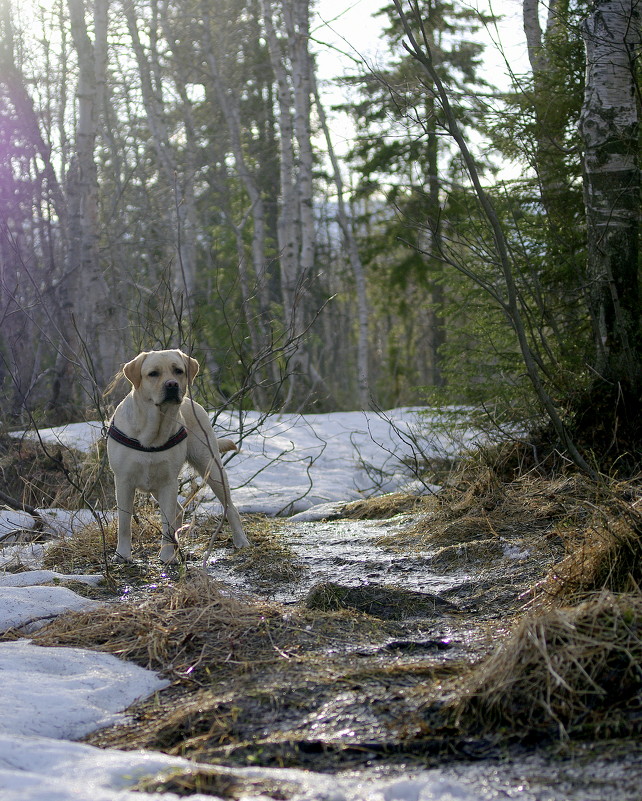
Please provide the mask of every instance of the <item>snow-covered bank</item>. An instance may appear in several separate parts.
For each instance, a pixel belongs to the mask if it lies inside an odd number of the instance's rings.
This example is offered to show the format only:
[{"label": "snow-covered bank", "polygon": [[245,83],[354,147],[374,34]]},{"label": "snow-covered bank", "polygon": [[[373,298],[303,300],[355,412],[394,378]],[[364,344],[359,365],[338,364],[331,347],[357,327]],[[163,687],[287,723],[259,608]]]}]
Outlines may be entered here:
[{"label": "snow-covered bank", "polygon": [[[215,429],[218,436],[231,438],[241,443],[241,450],[230,459],[228,469],[234,501],[240,512],[274,514],[299,512],[318,504],[334,501],[349,501],[374,493],[392,492],[407,485],[417,487],[408,465],[416,457],[444,457],[472,443],[480,432],[465,428],[458,430],[456,439],[444,432],[441,418],[437,413],[419,408],[399,408],[379,413],[359,411],[309,415],[285,414],[266,416],[250,411],[239,414],[220,413],[216,418]],[[103,436],[100,423],[77,423],[41,431],[38,435],[42,442],[87,451]]]}]

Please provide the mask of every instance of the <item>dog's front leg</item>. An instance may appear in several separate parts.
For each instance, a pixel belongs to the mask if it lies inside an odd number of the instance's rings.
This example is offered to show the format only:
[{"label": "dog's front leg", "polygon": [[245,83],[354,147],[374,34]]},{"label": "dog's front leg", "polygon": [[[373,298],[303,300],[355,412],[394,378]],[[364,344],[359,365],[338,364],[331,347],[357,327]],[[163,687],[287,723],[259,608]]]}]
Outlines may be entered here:
[{"label": "dog's front leg", "polygon": [[131,543],[132,539],[131,528],[131,523],[133,512],[135,489],[133,484],[125,480],[116,480],[116,500],[118,512],[118,537],[115,558],[128,562],[132,562],[132,554]]},{"label": "dog's front leg", "polygon": [[182,524],[182,510],[178,503],[178,481],[163,486],[155,495],[160,507],[162,522],[162,537],[161,548],[159,557],[161,561],[167,564],[177,564],[180,560],[180,553],[176,533]]}]

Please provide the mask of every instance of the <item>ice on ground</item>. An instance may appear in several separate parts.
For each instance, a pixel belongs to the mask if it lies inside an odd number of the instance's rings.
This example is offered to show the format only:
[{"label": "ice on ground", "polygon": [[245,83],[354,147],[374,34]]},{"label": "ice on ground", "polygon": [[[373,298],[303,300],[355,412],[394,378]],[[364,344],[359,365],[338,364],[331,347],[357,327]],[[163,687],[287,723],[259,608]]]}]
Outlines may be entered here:
[{"label": "ice on ground", "polygon": [[8,536],[19,530],[31,530],[35,524],[35,518],[31,515],[23,511],[5,510],[0,509],[0,542],[5,541]]},{"label": "ice on ground", "polygon": [[0,632],[13,628],[31,631],[63,613],[69,611],[79,611],[94,608],[101,606],[97,602],[83,597],[65,587],[33,586],[24,587],[0,586]]},{"label": "ice on ground", "polygon": [[329,502],[331,503],[319,504],[310,507],[306,510],[297,513],[289,517],[289,520],[295,522],[307,522],[322,521],[340,515],[341,511],[345,505],[345,502]]},{"label": "ice on ground", "polygon": [[110,521],[114,515],[113,511],[101,512],[89,509],[70,510],[60,509],[38,510],[43,522],[45,532],[55,537],[72,536],[77,532],[89,525],[96,523],[104,525]]},{"label": "ice on ground", "polygon": [[81,737],[96,729],[115,723],[123,710],[137,700],[168,686],[169,682],[150,671],[109,654],[75,648],[38,646],[27,639],[10,642],[0,643],[0,671],[3,699],[10,699],[10,703],[4,702],[0,719],[0,734],[11,735],[49,737],[57,739],[73,739]]},{"label": "ice on ground", "polygon": [[[36,509],[42,524],[41,530],[43,535],[51,537],[71,536],[92,523],[106,524],[114,515],[113,511],[96,511],[89,509],[68,510],[67,509]],[[16,536],[20,531],[31,531],[35,527],[36,519],[33,515],[20,511],[0,510],[0,544],[10,542],[12,535]]]},{"label": "ice on ground", "polygon": [[0,549],[0,570],[10,568],[14,569],[18,566],[25,568],[32,568],[36,569],[42,567],[44,557],[46,549],[42,543],[31,543],[26,545],[17,544],[8,546]]},{"label": "ice on ground", "polygon": [[[40,737],[28,738],[0,734],[0,797],[5,801],[137,801],[144,796],[127,790],[144,778],[167,775],[177,771],[193,770],[195,766],[186,760],[153,752],[101,750],[84,744],[62,742]],[[482,797],[457,780],[446,778],[437,771],[424,771],[411,778],[374,778],[326,775],[304,770],[247,768],[222,770],[230,775],[243,776],[256,782],[257,786],[235,797],[242,801],[267,801],[274,796],[261,793],[260,779],[274,785],[280,782],[287,786],[289,801],[483,801]],[[213,801],[217,796],[197,794],[189,796],[192,801]],[[179,797],[170,792],[153,795],[164,801],[173,801]]]},{"label": "ice on ground", "polygon": [[44,570],[32,570],[19,573],[12,573],[0,572],[0,588],[5,587],[26,587],[44,584],[62,584],[70,582],[77,582],[92,585],[97,585],[103,580],[103,576],[96,574],[62,574],[54,571]]},{"label": "ice on ground", "polygon": [[[266,415],[252,411],[237,413],[222,412],[212,416],[216,435],[231,438],[240,445],[240,451],[229,458],[227,467],[234,502],[240,512],[258,512],[272,515],[305,511],[312,506],[329,502],[354,500],[376,493],[390,492],[409,487],[414,491],[432,491],[418,485],[408,467],[412,460],[446,456],[472,443],[480,433],[471,429],[460,429],[455,442],[437,422],[438,415],[425,409],[410,407],[379,412],[361,411],[303,415],[297,414]],[[42,442],[59,444],[85,451],[93,447],[101,435],[102,424],[95,423],[73,424],[37,432]],[[206,488],[202,493],[203,513],[218,513],[221,507]],[[34,436],[28,432],[19,432],[13,436]]]},{"label": "ice on ground", "polygon": [[[419,486],[407,465],[416,457],[420,459],[451,454],[457,448],[444,433],[433,433],[425,408],[400,408],[384,412],[342,412],[319,415],[281,414],[263,419],[258,412],[246,412],[243,416],[224,414],[217,415],[214,425],[216,432],[241,440],[241,450],[232,457],[227,468],[232,488],[232,499],[240,512],[262,512],[266,514],[298,513],[317,505],[339,501],[346,502],[411,486],[414,492],[433,491],[433,487]],[[216,512],[220,507],[207,490],[204,494],[208,505],[202,504],[201,511]],[[457,447],[470,442],[477,435],[473,432],[465,432]]]},{"label": "ice on ground", "polygon": [[25,431],[11,432],[13,437],[39,441],[46,445],[56,444],[66,448],[71,448],[83,452],[87,452],[97,444],[103,436],[103,423],[96,421],[73,423],[38,431],[37,435],[32,431]]}]

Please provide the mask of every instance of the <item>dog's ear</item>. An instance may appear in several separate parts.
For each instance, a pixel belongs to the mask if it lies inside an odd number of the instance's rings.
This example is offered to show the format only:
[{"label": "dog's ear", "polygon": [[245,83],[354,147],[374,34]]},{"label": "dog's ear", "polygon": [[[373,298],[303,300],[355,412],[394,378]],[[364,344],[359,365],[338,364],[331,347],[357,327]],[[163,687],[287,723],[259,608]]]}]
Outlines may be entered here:
[{"label": "dog's ear", "polygon": [[141,383],[142,377],[142,365],[144,360],[148,354],[147,352],[142,352],[134,359],[123,366],[123,372],[126,378],[128,379],[135,389],[138,389]]},{"label": "dog's ear", "polygon": [[198,361],[184,353],[182,353],[186,363],[187,368],[188,382],[191,384],[199,372],[200,366]]}]

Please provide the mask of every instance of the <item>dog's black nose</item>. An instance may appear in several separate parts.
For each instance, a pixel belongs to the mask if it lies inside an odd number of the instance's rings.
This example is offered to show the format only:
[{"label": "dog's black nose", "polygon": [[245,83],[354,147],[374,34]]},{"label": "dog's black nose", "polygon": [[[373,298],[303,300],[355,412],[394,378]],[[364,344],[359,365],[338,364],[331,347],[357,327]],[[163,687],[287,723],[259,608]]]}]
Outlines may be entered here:
[{"label": "dog's black nose", "polygon": [[165,402],[180,402],[180,389],[177,380],[170,379],[165,382],[164,387]]}]

